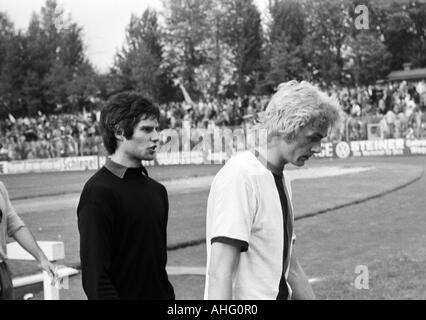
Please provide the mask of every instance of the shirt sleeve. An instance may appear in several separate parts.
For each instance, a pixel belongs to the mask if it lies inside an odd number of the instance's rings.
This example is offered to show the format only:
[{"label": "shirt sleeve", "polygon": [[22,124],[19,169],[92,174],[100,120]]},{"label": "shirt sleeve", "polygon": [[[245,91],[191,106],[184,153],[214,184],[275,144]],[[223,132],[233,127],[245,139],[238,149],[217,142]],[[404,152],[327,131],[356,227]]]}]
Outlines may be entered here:
[{"label": "shirt sleeve", "polygon": [[211,239],[211,244],[218,242],[230,245],[239,249],[240,249],[240,252],[244,252],[248,250],[248,242],[235,239],[227,237],[215,237]]},{"label": "shirt sleeve", "polygon": [[2,182],[0,182],[0,190],[5,202],[5,210],[4,214],[7,222],[7,233],[9,237],[11,237],[21,228],[25,226],[24,222],[21,219],[16,212],[10,200],[8,192],[6,188]]},{"label": "shirt sleeve", "polygon": [[113,208],[107,203],[114,197],[108,191],[95,189],[93,190],[83,190],[83,191],[77,211],[78,217],[78,227],[80,234],[80,254],[82,273],[83,288],[88,298],[89,299],[104,300],[120,299],[118,293],[110,277],[111,267],[111,258],[113,227]]},{"label": "shirt sleeve", "polygon": [[238,170],[234,170],[227,170],[216,177],[211,189],[208,204],[208,212],[211,214],[210,221],[211,226],[209,234],[209,240],[211,243],[216,242],[220,242],[239,247],[241,251],[247,251],[250,243],[250,236],[255,214],[255,198],[252,185],[247,176]]}]

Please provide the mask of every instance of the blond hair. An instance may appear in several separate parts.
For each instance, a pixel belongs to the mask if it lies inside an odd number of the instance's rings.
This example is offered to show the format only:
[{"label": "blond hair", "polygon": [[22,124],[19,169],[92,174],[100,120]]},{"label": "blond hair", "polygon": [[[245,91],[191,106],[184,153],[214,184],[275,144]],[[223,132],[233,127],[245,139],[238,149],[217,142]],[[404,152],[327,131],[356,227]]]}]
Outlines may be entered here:
[{"label": "blond hair", "polygon": [[298,130],[310,124],[314,124],[321,128],[330,128],[337,124],[340,117],[341,109],[339,102],[336,98],[327,96],[324,92],[322,92],[316,87],[306,81],[298,82],[294,80],[284,83],[282,83],[278,86],[277,91],[272,97],[264,112],[260,116],[259,127],[267,130],[268,135],[281,133],[287,140],[292,140],[296,134]]}]

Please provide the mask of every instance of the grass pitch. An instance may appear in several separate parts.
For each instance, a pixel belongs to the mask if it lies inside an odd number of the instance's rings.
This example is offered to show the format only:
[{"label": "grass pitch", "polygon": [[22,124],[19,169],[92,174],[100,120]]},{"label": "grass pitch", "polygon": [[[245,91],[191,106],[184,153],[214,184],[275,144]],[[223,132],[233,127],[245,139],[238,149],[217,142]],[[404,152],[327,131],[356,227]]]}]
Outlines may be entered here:
[{"label": "grass pitch", "polygon": [[[329,178],[294,181],[293,188],[296,215],[300,218],[322,210],[323,214],[297,220],[295,226],[297,235],[296,249],[302,265],[309,277],[320,279],[312,285],[319,299],[425,299],[423,266],[426,262],[426,252],[424,248],[426,224],[425,208],[426,178],[421,174],[426,165],[426,157],[399,158],[349,159],[345,161],[314,160],[308,165],[312,167],[328,165],[355,166],[375,166],[377,171]],[[38,240],[65,240],[67,258],[63,263],[70,265],[78,264],[78,237],[75,208],[60,210],[56,208],[41,212],[36,209],[21,215]],[[208,190],[170,196],[169,243],[173,244],[194,239],[204,239],[204,216]],[[60,193],[75,192],[84,184],[89,172],[52,175],[30,175],[30,183],[24,185],[30,195],[37,196],[39,192],[29,185],[44,186],[44,196],[53,190]],[[201,299],[204,286],[204,276],[170,276],[178,299]],[[169,266],[205,266],[205,244],[169,251]],[[180,169],[149,168],[152,176],[168,178],[173,174],[176,179],[184,171],[184,175],[211,175],[216,173],[220,167],[193,168],[189,167]],[[23,194],[20,184],[26,181],[24,176],[1,178],[11,190],[15,202],[32,200],[18,200]],[[354,270],[360,265],[368,267],[368,289],[356,289],[354,285],[357,275]],[[84,298],[78,276],[72,279],[72,288],[61,293],[63,298]],[[12,267],[16,275],[34,271],[35,263],[13,262]],[[385,193],[415,180],[415,182],[388,194]],[[365,202],[358,202],[366,197],[371,199]],[[50,184],[55,178],[56,186]],[[39,292],[36,297],[42,297]]]}]

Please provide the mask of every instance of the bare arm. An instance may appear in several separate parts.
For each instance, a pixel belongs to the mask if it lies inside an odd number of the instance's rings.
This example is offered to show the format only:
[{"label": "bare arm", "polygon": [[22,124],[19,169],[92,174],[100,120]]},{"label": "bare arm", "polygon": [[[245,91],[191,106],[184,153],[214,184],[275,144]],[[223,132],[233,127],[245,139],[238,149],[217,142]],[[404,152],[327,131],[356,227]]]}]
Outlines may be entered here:
[{"label": "bare arm", "polygon": [[240,256],[240,249],[234,246],[219,242],[213,242],[211,249],[210,263],[209,270],[209,276],[208,299],[211,300],[232,300],[232,284],[233,276],[238,265]]},{"label": "bare arm", "polygon": [[27,251],[39,262],[42,269],[48,273],[53,280],[53,282],[57,280],[57,275],[55,270],[55,266],[51,263],[50,263],[45,255],[38,245],[36,241],[30,231],[25,227],[21,227],[13,234],[13,238]]},{"label": "bare arm", "polygon": [[291,256],[290,264],[290,268],[288,277],[288,281],[290,286],[292,290],[292,300],[311,300],[315,299],[315,295],[306,275],[298,261],[295,250],[293,249]]}]

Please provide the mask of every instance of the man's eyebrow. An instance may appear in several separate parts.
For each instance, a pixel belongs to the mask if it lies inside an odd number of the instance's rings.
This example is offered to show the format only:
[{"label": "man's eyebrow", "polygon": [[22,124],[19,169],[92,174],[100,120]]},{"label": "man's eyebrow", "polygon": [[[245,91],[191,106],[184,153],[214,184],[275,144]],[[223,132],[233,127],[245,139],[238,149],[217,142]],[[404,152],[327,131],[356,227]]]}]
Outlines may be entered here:
[{"label": "man's eyebrow", "polygon": [[309,136],[312,138],[318,138],[323,139],[324,137],[322,134],[318,133],[314,133]]},{"label": "man's eyebrow", "polygon": [[138,128],[143,129],[154,129],[154,128],[158,129],[159,127],[158,125],[154,126],[155,125],[142,125]]}]

